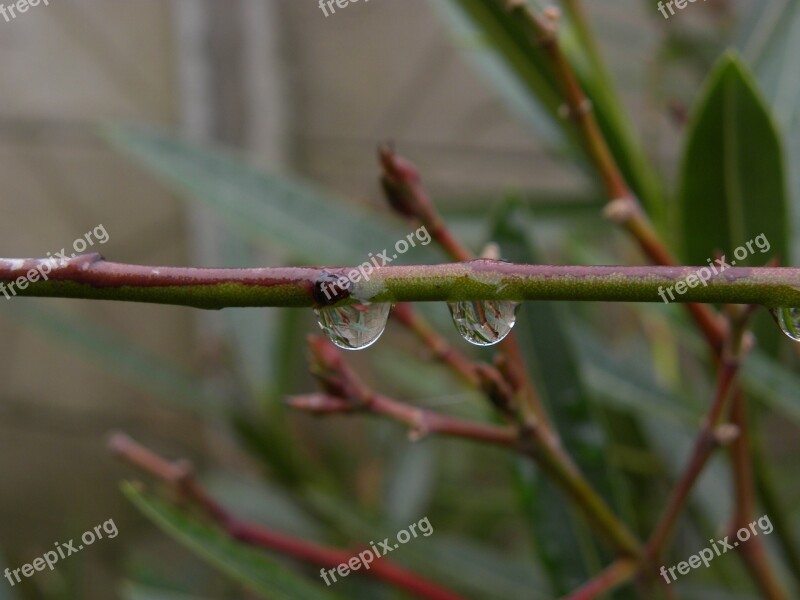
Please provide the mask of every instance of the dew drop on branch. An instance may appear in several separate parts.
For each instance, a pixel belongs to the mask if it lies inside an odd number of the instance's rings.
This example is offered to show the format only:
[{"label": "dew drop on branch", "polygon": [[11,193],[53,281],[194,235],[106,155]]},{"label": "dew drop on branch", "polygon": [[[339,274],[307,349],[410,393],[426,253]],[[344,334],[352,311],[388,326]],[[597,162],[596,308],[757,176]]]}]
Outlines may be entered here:
[{"label": "dew drop on branch", "polygon": [[490,346],[500,342],[509,334],[515,323],[519,303],[508,301],[463,301],[448,304],[456,329],[465,340],[475,345],[482,346]]},{"label": "dew drop on branch", "polygon": [[800,342],[800,308],[780,308],[771,310],[776,318],[781,329],[788,338]]},{"label": "dew drop on branch", "polygon": [[319,325],[326,337],[334,344],[340,348],[348,350],[360,350],[368,347],[378,340],[385,329],[391,307],[389,303],[365,304],[355,304],[337,307],[327,307],[315,309]]}]

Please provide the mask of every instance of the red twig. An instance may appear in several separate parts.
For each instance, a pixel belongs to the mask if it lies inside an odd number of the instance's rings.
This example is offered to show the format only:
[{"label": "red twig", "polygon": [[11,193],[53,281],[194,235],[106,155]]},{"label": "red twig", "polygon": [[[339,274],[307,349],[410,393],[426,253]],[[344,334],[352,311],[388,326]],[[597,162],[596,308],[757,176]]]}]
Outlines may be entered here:
[{"label": "red twig", "polygon": [[[112,452],[124,461],[148,473],[174,488],[182,498],[193,503],[203,510],[207,517],[233,538],[250,545],[291,557],[303,562],[330,569],[347,562],[359,552],[327,547],[273,531],[257,524],[239,520],[213,499],[196,481],[189,463],[185,461],[169,462],[136,442],[126,435],[119,433],[112,435],[109,444]],[[411,593],[415,597],[430,600],[465,600],[461,596],[381,557],[371,564],[371,568],[362,573]]]},{"label": "red twig", "polygon": [[658,559],[671,534],[692,489],[714,450],[720,446],[733,442],[740,432],[736,425],[719,425],[733,397],[739,393],[738,383],[737,379],[741,362],[746,325],[747,315],[739,315],[732,323],[724,352],[719,362],[717,384],[714,398],[694,446],[692,454],[686,469],[674,489],[658,523],[647,543],[645,569],[653,565]]},{"label": "red twig", "polygon": [[622,559],[615,562],[598,575],[579,588],[563,598],[563,600],[593,600],[605,594],[609,593],[632,578],[638,568],[636,562],[631,560]]},{"label": "red twig", "polygon": [[480,387],[480,379],[477,373],[479,365],[453,348],[446,339],[442,336],[408,303],[400,303],[393,308],[392,317],[416,335],[423,344],[429,348],[434,358],[451,368],[459,377],[472,387],[476,388]]},{"label": "red twig", "polygon": [[337,414],[355,412],[366,412],[392,419],[408,426],[410,430],[410,436],[416,440],[435,434],[451,436],[504,447],[514,448],[520,445],[517,433],[513,428],[500,427],[467,421],[427,410],[417,408],[394,400],[385,396],[372,393],[365,404],[357,407],[339,398],[322,394],[313,394],[289,397],[286,402],[293,408],[314,414]]}]

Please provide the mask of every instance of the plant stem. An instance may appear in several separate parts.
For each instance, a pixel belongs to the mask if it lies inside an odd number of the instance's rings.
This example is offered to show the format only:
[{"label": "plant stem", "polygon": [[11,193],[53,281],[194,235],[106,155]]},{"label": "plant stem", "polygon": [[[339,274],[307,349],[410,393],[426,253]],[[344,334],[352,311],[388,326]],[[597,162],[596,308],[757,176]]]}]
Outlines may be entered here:
[{"label": "plant stem", "polygon": [[[739,438],[731,448],[733,467],[735,498],[735,511],[730,530],[731,534],[735,534],[739,529],[748,527],[756,512],[755,481],[751,456],[750,429],[747,417],[744,394],[740,388],[735,395],[731,409],[731,420],[741,429]],[[769,600],[788,600],[768,559],[765,547],[760,537],[754,535],[747,543],[739,546],[740,555],[760,589]]]},{"label": "plant stem", "polygon": [[[468,248],[462,245],[449,229],[422,185],[419,171],[411,162],[398,155],[391,149],[384,147],[379,150],[379,158],[382,168],[381,182],[390,205],[402,215],[416,219],[429,231],[431,236],[453,261],[469,261],[475,258]],[[544,426],[552,429],[549,418],[533,382],[525,367],[524,359],[519,349],[515,333],[511,332],[499,345],[499,353],[503,358],[507,367],[508,381],[519,399],[511,410],[516,410],[519,418],[523,420],[528,417],[520,408],[525,409]]]},{"label": "plant stem", "polygon": [[467,384],[471,387],[479,389],[481,381],[478,375],[478,364],[459,352],[442,336],[408,303],[400,303],[393,308],[392,317],[416,335],[423,344],[427,346],[435,359],[448,366]]},{"label": "plant stem", "polygon": [[739,433],[738,426],[718,426],[732,398],[738,393],[737,380],[741,361],[742,341],[744,333],[744,323],[739,323],[731,332],[729,336],[726,351],[719,364],[716,390],[713,401],[696,441],[687,467],[676,485],[648,542],[646,552],[646,560],[642,566],[647,569],[657,562],[669,539],[692,489],[715,449],[733,441]]},{"label": "plant stem", "polygon": [[764,443],[763,436],[759,435],[751,447],[752,457],[757,487],[762,506],[773,524],[775,533],[787,565],[794,577],[796,584],[800,584],[800,554],[793,538],[791,526],[784,503],[785,499],[780,497],[780,493],[776,490],[775,483],[770,470],[771,466],[764,455]]},{"label": "plant stem", "polygon": [[626,559],[620,559],[613,563],[601,573],[573,592],[563,598],[563,600],[593,600],[604,595],[609,593],[618,587],[631,579],[636,572],[637,568],[636,562]]},{"label": "plant stem", "polygon": [[[260,525],[239,520],[213,499],[199,484],[193,476],[191,465],[187,461],[169,462],[125,435],[118,432],[111,437],[109,446],[113,453],[124,461],[146,472],[174,488],[183,499],[190,501],[202,509],[206,516],[233,538],[244,543],[325,568],[335,568],[340,564],[347,563],[359,550],[351,551],[326,547],[268,529]],[[396,565],[385,557],[373,563],[365,574],[407,591],[416,597],[431,600],[464,600],[462,597],[402,567]]]},{"label": "plant stem", "polygon": [[[341,303],[485,300],[555,300],[625,302],[664,302],[658,291],[679,284],[686,288],[684,294],[674,294],[674,301],[765,305],[769,307],[800,306],[800,268],[759,268],[731,267],[692,289],[684,283],[703,267],[624,266],[569,266],[523,265],[482,259],[464,263],[406,266],[386,266],[373,273],[369,281],[359,281],[333,299]],[[140,266],[105,261],[99,255],[81,255],[50,271],[47,279],[10,289],[9,283],[26,277],[28,272],[41,266],[44,259],[0,259],[0,283],[4,283],[6,292],[18,296],[58,297],[174,304],[209,309],[232,307],[312,307],[326,301],[317,288],[330,274],[344,277],[356,269],[347,267],[274,267],[247,269],[218,269]]]},{"label": "plant stem", "polygon": [[524,423],[520,429],[507,429],[470,423],[411,407],[372,392],[361,380],[344,359],[341,352],[323,338],[312,336],[309,341],[312,358],[312,371],[321,382],[326,394],[289,399],[290,405],[322,414],[362,412],[370,412],[403,422],[422,434],[438,432],[509,447],[532,459],[573,501],[602,539],[624,557],[638,557],[641,553],[640,544],[615,515],[579,471],[552,432],[536,423]]},{"label": "plant stem", "polygon": [[365,412],[395,420],[408,426],[411,438],[418,440],[429,435],[445,435],[508,448],[517,448],[519,444],[518,434],[513,428],[496,426],[473,422],[426,410],[402,403],[380,394],[371,394],[363,405],[355,406],[350,402],[334,396],[323,394],[310,394],[290,397],[286,401],[290,407],[310,413],[321,415],[342,414],[357,412]]},{"label": "plant stem", "polygon": [[[608,200],[606,216],[629,232],[645,254],[653,263],[665,266],[675,266],[677,262],[652,225],[632,192],[616,162],[594,114],[590,100],[586,97],[570,64],[564,55],[558,42],[556,22],[537,15],[525,0],[508,0],[509,9],[531,27],[533,35],[541,44],[550,60],[554,75],[562,92],[569,116],[573,119],[589,156],[601,178]],[[719,320],[708,307],[689,304],[687,308],[701,331],[713,348],[720,349],[724,335]]]}]

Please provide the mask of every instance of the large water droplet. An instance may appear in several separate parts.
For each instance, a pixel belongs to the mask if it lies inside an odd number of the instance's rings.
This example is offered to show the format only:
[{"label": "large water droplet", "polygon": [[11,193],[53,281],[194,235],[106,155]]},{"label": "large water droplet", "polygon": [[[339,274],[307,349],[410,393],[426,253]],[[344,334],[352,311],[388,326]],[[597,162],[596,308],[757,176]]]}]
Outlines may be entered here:
[{"label": "large water droplet", "polygon": [[490,346],[500,342],[509,334],[515,324],[516,314],[519,304],[511,301],[465,301],[448,304],[456,328],[461,336],[470,343],[480,346]]},{"label": "large water droplet", "polygon": [[773,314],[775,315],[782,330],[790,339],[800,342],[800,308],[780,308],[772,310]]},{"label": "large water droplet", "polygon": [[319,325],[327,338],[338,347],[348,350],[358,350],[366,348],[373,344],[382,334],[386,326],[391,306],[388,302],[367,305],[355,304],[338,307],[328,307],[315,309]]}]

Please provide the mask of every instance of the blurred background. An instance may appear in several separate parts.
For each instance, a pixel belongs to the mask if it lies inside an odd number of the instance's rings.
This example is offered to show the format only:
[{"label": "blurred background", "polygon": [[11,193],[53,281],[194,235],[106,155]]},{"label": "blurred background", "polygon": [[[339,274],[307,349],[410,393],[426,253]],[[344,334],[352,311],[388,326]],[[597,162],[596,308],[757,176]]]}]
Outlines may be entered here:
[{"label": "blurred background", "polygon": [[[504,82],[487,76],[478,47],[444,0],[374,0],[351,5],[326,18],[314,0],[52,0],[0,25],[0,256],[33,257],[57,251],[101,223],[111,238],[99,251],[113,261],[166,265],[233,266],[281,264],[302,258],[277,244],[259,243],[222,218],[226,199],[216,208],[186,199],[108,143],[98,130],[107,123],[150,124],[196,143],[226,146],[272,174],[296,176],[345,200],[382,210],[375,148],[387,140],[416,163],[453,229],[476,251],[488,240],[486,220],[510,194],[522,201],[543,259],[561,262],[641,262],[632,244],[599,217],[604,200],[590,177],[552,144],[553,128],[511,101]],[[295,493],[267,456],[245,450],[231,417],[280,425],[314,462],[313,480],[338,479],[319,488],[387,535],[428,513],[437,533],[428,541],[452,579],[468,578],[467,597],[527,597],[537,577],[510,469],[497,467],[502,454],[447,441],[410,446],[398,426],[340,418],[318,422],[283,410],[280,397],[313,389],[305,364],[304,336],[317,330],[311,311],[234,310],[211,314],[184,308],[65,300],[0,300],[0,564],[16,568],[53,547],[113,517],[121,533],[12,589],[0,580],[0,598],[170,599],[251,597],[148,524],[120,494],[118,482],[134,473],[112,459],[105,447],[108,431],[123,430],[168,457],[193,459],[211,489],[241,513],[298,533],[345,545],[347,535],[329,533],[297,506]],[[698,3],[666,21],[650,2],[639,0],[585,2],[605,57],[645,150],[672,190],[686,117],[721,49],[733,44],[756,64],[777,34],[794,42],[776,50],[787,61],[800,36],[800,22],[783,0]],[[672,326],[679,312],[648,309],[634,318],[626,307],[579,308],[575,317],[594,322],[601,344],[594,352],[655,358],[641,370],[646,383],[631,392],[594,363],[584,367],[594,394],[669,412],[671,393],[685,410],[702,407],[710,385],[683,355]],[[486,417],[482,404],[449,377],[417,358],[410,336],[392,327],[373,353],[353,359],[391,392]],[[770,418],[768,452],[776,469],[787,468],[797,448],[798,391],[788,379],[778,399],[796,419]],[[652,454],[619,450],[617,467],[645,479],[668,468]],[[677,465],[689,433],[667,418],[662,448],[674,447]],[[757,72],[768,92],[792,98],[796,88],[767,69]],[[721,473],[699,505],[728,502],[714,495],[728,480]],[[796,516],[797,484],[784,480],[784,501]],[[392,597],[379,589],[348,582],[361,597]],[[665,478],[648,488],[652,498],[662,497],[670,482]],[[444,307],[430,307],[433,320],[446,322]],[[791,101],[783,127],[795,123]],[[723,577],[736,577],[733,558]]]}]

